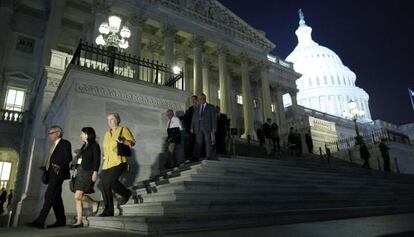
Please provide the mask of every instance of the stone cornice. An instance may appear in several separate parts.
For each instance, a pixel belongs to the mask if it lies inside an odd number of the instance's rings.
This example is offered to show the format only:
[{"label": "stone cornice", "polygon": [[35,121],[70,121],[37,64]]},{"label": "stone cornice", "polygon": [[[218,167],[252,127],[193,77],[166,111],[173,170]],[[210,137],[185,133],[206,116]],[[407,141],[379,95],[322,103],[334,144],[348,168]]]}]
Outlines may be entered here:
[{"label": "stone cornice", "polygon": [[161,5],[167,8],[174,10],[178,14],[185,17],[189,17],[213,26],[218,29],[228,34],[241,39],[268,51],[269,51],[276,46],[262,34],[241,19],[217,1],[215,0],[194,0],[190,1],[168,0],[159,0]]},{"label": "stone cornice", "polygon": [[181,104],[170,101],[165,99],[159,98],[152,96],[139,94],[134,92],[115,88],[111,88],[95,85],[85,83],[75,82],[74,89],[76,92],[90,95],[109,98],[132,103],[136,103],[144,105],[176,110],[181,110],[183,109]]}]

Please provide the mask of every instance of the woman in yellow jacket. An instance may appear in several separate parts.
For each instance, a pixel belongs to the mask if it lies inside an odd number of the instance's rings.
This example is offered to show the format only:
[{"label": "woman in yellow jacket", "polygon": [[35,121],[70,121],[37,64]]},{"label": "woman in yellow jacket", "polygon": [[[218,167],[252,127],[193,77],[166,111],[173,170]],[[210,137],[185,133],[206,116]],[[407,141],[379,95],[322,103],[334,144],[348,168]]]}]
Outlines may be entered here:
[{"label": "woman in yellow jacket", "polygon": [[99,216],[114,216],[114,207],[112,191],[121,195],[123,197],[118,202],[119,205],[123,205],[128,201],[132,194],[130,190],[126,188],[123,184],[119,182],[119,178],[122,174],[124,170],[126,170],[128,165],[127,162],[128,157],[118,155],[118,148],[117,143],[122,143],[131,147],[135,145],[135,140],[132,134],[128,128],[119,126],[121,120],[119,114],[115,113],[110,113],[107,117],[108,124],[110,128],[104,135],[103,146],[103,163],[101,175],[102,187],[102,192],[105,209]]}]

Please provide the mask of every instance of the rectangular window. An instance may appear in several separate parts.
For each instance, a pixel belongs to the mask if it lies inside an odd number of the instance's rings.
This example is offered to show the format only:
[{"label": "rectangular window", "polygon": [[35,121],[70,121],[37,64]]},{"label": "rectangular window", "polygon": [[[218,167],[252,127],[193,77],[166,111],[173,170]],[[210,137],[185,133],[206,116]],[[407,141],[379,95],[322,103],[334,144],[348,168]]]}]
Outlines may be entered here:
[{"label": "rectangular window", "polygon": [[23,36],[19,35],[21,36],[18,36],[16,47],[16,50],[29,54],[33,54],[35,44],[35,40],[34,39]]},{"label": "rectangular window", "polygon": [[221,99],[220,92],[220,90],[217,91],[218,94],[217,95],[218,99]]},{"label": "rectangular window", "polygon": [[241,104],[243,104],[243,100],[242,95],[237,95],[237,104],[243,105]]},{"label": "rectangular window", "polygon": [[9,88],[11,89],[8,89],[6,96],[5,106],[3,107],[7,110],[18,111],[23,111],[24,101],[25,97],[25,93],[23,90],[15,89]]},{"label": "rectangular window", "polygon": [[253,106],[255,109],[258,108],[258,101],[255,99],[253,99]]},{"label": "rectangular window", "polygon": [[0,162],[0,189],[3,188],[7,188],[7,185],[10,178],[12,164],[9,162]]}]

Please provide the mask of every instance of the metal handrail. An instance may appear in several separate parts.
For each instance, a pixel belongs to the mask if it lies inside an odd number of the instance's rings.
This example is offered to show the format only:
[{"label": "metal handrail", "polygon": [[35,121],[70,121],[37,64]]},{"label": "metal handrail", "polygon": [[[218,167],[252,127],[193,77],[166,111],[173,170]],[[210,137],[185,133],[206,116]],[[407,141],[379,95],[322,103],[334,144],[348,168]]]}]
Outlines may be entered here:
[{"label": "metal handrail", "polygon": [[184,88],[183,72],[174,73],[170,65],[164,64],[157,61],[146,59],[122,52],[113,47],[106,47],[96,46],[92,44],[84,43],[81,41],[78,46],[70,63],[76,65],[108,73],[112,75],[117,75],[149,82],[160,85],[180,89]]}]

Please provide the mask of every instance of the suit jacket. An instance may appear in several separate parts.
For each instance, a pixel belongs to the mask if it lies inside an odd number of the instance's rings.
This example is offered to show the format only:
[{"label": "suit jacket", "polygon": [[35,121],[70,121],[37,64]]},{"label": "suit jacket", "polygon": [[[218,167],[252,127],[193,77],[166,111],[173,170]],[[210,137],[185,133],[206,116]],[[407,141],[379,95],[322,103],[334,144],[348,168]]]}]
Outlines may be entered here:
[{"label": "suit jacket", "polygon": [[216,110],[214,106],[210,104],[206,103],[204,111],[200,116],[200,110],[202,107],[202,105],[197,106],[194,110],[192,120],[191,127],[194,131],[196,133],[202,131],[206,133],[210,133],[217,128],[217,119]]},{"label": "suit jacket", "polygon": [[185,113],[184,119],[184,123],[185,129],[188,133],[189,132],[191,128],[192,120],[194,110],[194,106],[190,106]]},{"label": "suit jacket", "polygon": [[64,179],[68,179],[70,178],[70,174],[69,170],[70,170],[69,164],[72,160],[71,144],[68,140],[61,139],[54,150],[51,156],[50,161],[49,172],[54,172],[51,166],[53,164],[51,163],[56,164],[60,166],[60,170],[58,176]]},{"label": "suit jacket", "polygon": [[228,120],[226,114],[222,113],[221,112],[217,120],[217,131],[216,133],[221,136],[225,136],[227,134],[228,128]]},{"label": "suit jacket", "polygon": [[101,158],[101,152],[100,147],[98,143],[94,142],[94,143],[89,144],[86,146],[85,144],[82,146],[80,156],[81,154],[82,161],[81,165],[84,170],[89,171],[99,171],[100,164]]},{"label": "suit jacket", "polygon": [[262,129],[263,133],[266,138],[271,138],[271,127],[268,123],[264,123],[262,127]]}]

